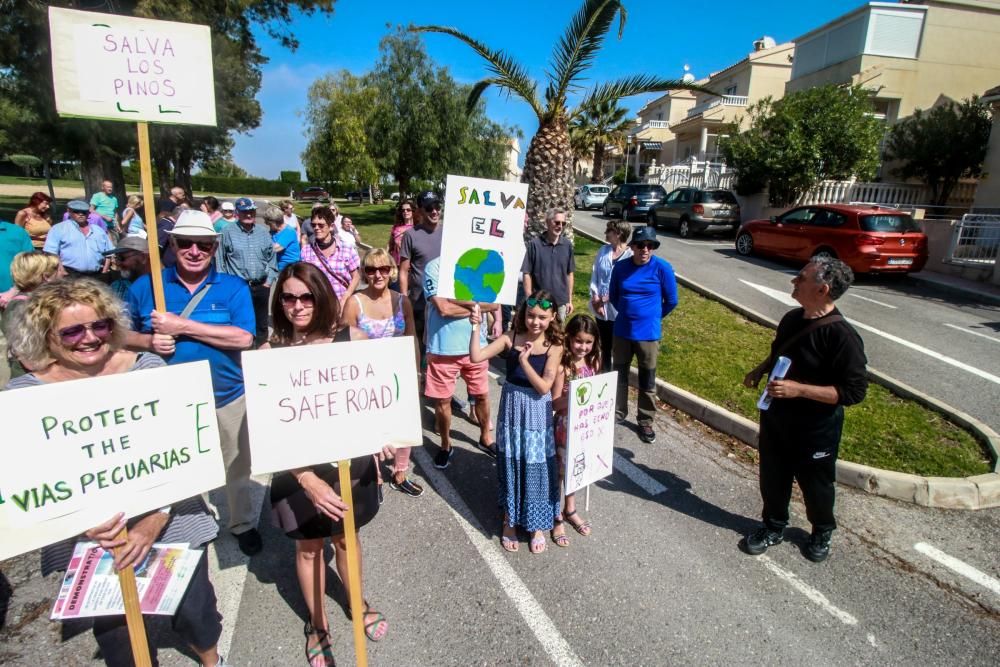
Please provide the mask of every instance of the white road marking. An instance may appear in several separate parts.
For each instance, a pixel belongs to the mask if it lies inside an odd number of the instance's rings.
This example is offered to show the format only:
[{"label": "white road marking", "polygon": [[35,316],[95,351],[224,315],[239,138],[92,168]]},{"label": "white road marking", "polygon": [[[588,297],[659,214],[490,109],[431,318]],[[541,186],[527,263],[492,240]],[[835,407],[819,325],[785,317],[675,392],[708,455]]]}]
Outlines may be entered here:
[{"label": "white road marking", "polygon": [[914,549],[959,574],[991,591],[995,594],[1000,595],[1000,581],[992,577],[954,557],[947,554],[926,543],[921,542],[914,545]]},{"label": "white road marking", "polygon": [[943,323],[943,326],[945,326],[961,332],[976,336],[995,342],[1000,343],[1000,339],[994,337],[986,334],[979,333],[957,325],[947,323]]},{"label": "white road marking", "polygon": [[867,297],[852,293],[847,294],[854,298],[858,299],[891,309],[897,309],[897,306],[896,306],[872,299]]},{"label": "white road marking", "polygon": [[795,574],[780,567],[766,556],[761,556],[757,559],[773,573],[785,581],[832,616],[846,625],[854,626],[858,624],[858,620],[853,616],[832,604],[823,593],[805,583]]},{"label": "white road marking", "polygon": [[[945,363],[997,384],[1000,384],[1000,377],[987,372],[927,348],[853,319],[847,320],[854,326],[931,357]],[[785,293],[771,288],[740,279],[741,282],[789,306],[797,306],[800,305]]]},{"label": "white road marking", "polygon": [[617,452],[615,451],[613,461],[613,468],[621,472],[633,482],[644,490],[651,496],[655,496],[666,491],[666,487]]},{"label": "white road marking", "polygon": [[557,665],[571,667],[582,667],[583,663],[563,637],[531,592],[508,562],[497,545],[485,537],[486,532],[453,486],[444,475],[433,466],[430,456],[421,448],[414,448],[411,455],[417,459],[423,472],[446,503],[470,541],[479,553],[527,625],[534,634],[552,661]]},{"label": "white road marking", "polygon": [[673,242],[694,246],[726,246],[733,247],[733,242],[722,242],[700,241],[690,241],[678,238],[670,240]]}]

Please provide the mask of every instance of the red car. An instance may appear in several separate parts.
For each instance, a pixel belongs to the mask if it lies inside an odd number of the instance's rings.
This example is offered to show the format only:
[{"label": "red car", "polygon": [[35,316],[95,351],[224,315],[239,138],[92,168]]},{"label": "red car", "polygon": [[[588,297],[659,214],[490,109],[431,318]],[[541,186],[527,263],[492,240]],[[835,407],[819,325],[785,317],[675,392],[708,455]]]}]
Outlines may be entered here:
[{"label": "red car", "polygon": [[927,239],[909,214],[892,208],[875,205],[852,205],[830,204],[797,207],[769,220],[755,220],[744,223],[738,231],[735,242],[737,252],[742,255],[767,255],[805,262],[816,255],[827,255],[841,259],[856,273],[882,272],[903,273],[920,271],[925,265],[928,255]]},{"label": "red car", "polygon": [[293,199],[300,201],[328,202],[330,201],[330,197],[327,191],[321,187],[315,186],[305,188],[305,189],[300,192],[293,193]]}]

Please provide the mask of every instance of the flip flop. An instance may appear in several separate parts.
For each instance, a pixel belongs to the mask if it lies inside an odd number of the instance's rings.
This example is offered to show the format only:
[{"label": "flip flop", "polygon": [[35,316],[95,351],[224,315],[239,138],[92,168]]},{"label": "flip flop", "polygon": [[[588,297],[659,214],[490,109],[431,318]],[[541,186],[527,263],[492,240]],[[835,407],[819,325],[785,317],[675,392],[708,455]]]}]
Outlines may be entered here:
[{"label": "flip flop", "polygon": [[546,545],[546,541],[544,536],[538,536],[531,538],[529,545],[530,550],[532,554],[539,554],[545,551]]},{"label": "flip flop", "polygon": [[571,520],[570,517],[577,516],[577,512],[575,510],[572,512],[564,515],[565,520],[582,536],[590,536],[592,525],[590,521],[585,520],[578,523]]},{"label": "flip flop", "polygon": [[519,543],[516,537],[512,538],[502,534],[501,539],[501,543],[504,550],[512,553],[517,552],[519,547]]}]

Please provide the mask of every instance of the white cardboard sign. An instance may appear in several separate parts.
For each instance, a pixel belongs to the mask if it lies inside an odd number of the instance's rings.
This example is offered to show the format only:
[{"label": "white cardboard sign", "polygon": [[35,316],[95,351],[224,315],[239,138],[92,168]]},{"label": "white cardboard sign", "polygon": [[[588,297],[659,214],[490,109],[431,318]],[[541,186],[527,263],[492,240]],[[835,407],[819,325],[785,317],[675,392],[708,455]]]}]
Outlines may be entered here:
[{"label": "white cardboard sign", "polygon": [[452,175],[447,175],[438,296],[466,301],[515,305],[518,281],[525,252],[524,225],[528,188],[527,184]]},{"label": "white cardboard sign", "polygon": [[254,474],[268,473],[342,460],[379,452],[384,445],[419,446],[422,441],[414,339],[407,336],[243,352],[242,356],[250,437],[252,469]]},{"label": "white cardboard sign", "polygon": [[617,372],[613,371],[571,381],[569,385],[568,405],[567,444],[565,467],[565,494],[571,494],[612,473],[617,377]]},{"label": "white cardboard sign", "polygon": [[53,78],[57,111],[60,115],[132,121],[216,126],[216,117],[211,36],[208,26],[49,7],[49,15]]},{"label": "white cardboard sign", "polygon": [[120,511],[130,518],[221,486],[226,482],[208,362],[196,362],[83,380],[69,381],[0,392],[0,412],[5,418],[4,453],[0,476],[0,560],[69,538],[104,522]]}]

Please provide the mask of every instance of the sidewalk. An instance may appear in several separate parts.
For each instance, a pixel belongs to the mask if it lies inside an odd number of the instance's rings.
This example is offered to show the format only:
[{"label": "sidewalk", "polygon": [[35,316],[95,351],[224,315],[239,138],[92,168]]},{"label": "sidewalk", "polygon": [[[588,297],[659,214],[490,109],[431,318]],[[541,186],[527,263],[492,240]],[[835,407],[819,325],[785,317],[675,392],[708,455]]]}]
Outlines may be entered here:
[{"label": "sidewalk", "polygon": [[991,283],[974,281],[955,276],[925,270],[917,273],[911,273],[908,277],[939,290],[970,299],[977,300],[996,305],[1000,305],[1000,287]]}]

